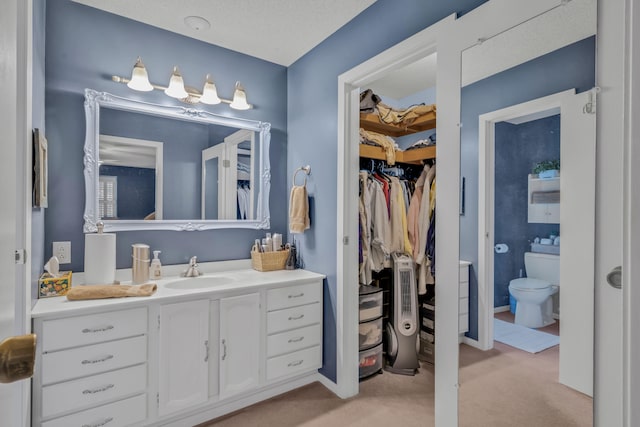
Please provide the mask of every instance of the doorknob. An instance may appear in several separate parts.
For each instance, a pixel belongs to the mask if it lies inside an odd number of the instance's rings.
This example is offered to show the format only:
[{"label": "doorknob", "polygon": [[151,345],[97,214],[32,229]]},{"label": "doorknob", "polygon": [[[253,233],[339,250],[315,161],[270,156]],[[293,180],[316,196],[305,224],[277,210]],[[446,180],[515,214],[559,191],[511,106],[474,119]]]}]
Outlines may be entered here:
[{"label": "doorknob", "polygon": [[617,289],[621,289],[622,287],[622,270],[621,266],[618,266],[614,268],[607,274],[606,279],[609,285]]},{"label": "doorknob", "polygon": [[4,340],[0,344],[0,383],[9,383],[24,379],[30,378],[33,374],[35,362],[36,338],[36,334],[30,334],[26,335],[10,337]]}]

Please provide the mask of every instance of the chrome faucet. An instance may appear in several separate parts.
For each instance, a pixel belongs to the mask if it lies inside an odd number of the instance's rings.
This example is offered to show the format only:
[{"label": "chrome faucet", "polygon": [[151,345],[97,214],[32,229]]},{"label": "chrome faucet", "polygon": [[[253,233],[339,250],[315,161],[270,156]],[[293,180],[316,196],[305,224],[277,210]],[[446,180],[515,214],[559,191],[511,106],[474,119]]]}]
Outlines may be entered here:
[{"label": "chrome faucet", "polygon": [[185,277],[197,277],[201,275],[202,274],[198,269],[197,258],[198,257],[195,256],[191,257],[189,263],[189,267],[184,271],[182,275]]}]

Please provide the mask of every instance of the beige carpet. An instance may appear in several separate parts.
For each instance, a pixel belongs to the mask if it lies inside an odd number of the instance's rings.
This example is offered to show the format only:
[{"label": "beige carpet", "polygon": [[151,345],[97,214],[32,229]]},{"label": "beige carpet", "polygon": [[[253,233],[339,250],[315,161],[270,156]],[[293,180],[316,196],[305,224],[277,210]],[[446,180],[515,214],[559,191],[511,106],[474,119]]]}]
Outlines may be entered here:
[{"label": "beige carpet", "polygon": [[[496,342],[494,350],[483,352],[465,345],[460,345],[460,382],[459,423],[460,427],[581,427],[592,426],[592,399],[558,383],[558,368],[559,346],[554,347],[534,355]],[[434,379],[433,366],[424,363],[419,374],[413,377],[384,373],[361,382],[359,396],[342,401],[318,383],[313,384],[226,416],[200,426],[231,427],[253,426],[258,427],[341,427],[345,426],[366,427],[429,427],[434,425]],[[542,329],[550,333],[558,334],[558,324]],[[498,315],[502,320],[513,321],[509,313]]]}]

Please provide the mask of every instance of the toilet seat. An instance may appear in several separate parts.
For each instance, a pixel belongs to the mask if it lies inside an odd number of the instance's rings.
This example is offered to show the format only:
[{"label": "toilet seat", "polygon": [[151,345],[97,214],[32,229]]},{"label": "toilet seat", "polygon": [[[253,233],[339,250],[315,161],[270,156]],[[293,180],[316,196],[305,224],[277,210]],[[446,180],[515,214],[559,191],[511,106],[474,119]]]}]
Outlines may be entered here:
[{"label": "toilet seat", "polygon": [[538,279],[532,278],[519,278],[510,281],[509,287],[518,290],[527,292],[545,290],[552,286],[552,284],[546,281]]}]

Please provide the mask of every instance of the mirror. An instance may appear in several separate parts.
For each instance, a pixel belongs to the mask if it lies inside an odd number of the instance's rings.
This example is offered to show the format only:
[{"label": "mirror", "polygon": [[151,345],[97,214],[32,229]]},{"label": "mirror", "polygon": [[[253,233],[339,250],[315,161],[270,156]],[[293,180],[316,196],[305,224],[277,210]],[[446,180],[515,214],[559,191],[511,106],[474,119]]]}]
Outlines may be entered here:
[{"label": "mirror", "polygon": [[270,123],[227,117],[187,107],[156,105],[86,88],[85,95],[86,131],[84,165],[86,195],[84,221],[84,232],[95,232],[97,221],[103,221],[106,231],[151,230],[168,230],[189,231],[222,228],[268,228],[270,220],[268,203],[270,183],[269,163]]}]

